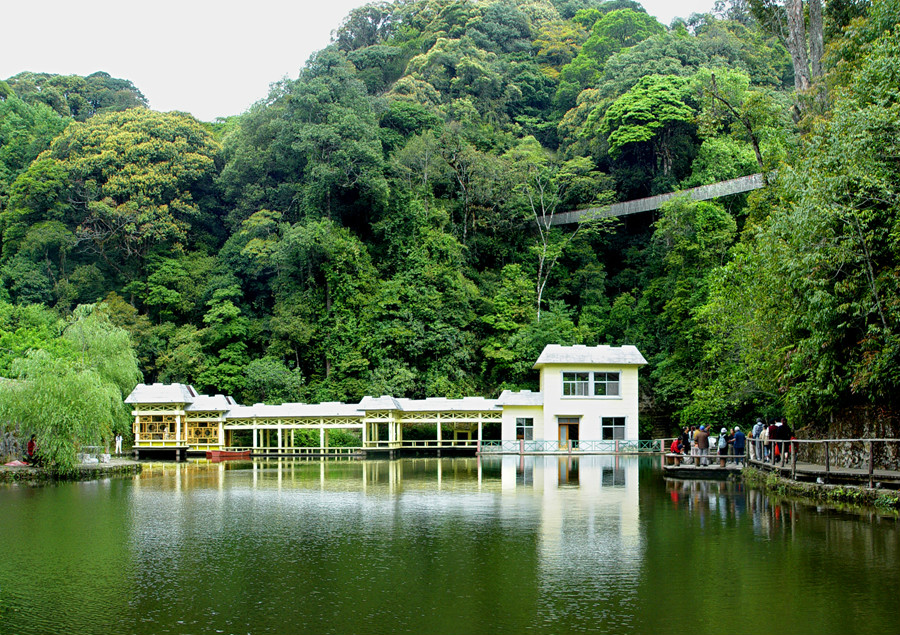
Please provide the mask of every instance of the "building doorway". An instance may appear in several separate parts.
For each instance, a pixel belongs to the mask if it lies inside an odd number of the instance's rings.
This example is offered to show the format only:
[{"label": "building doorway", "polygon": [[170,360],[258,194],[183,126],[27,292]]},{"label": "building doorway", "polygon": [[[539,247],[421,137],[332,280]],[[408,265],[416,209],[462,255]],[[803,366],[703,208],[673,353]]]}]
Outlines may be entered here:
[{"label": "building doorway", "polygon": [[568,449],[570,442],[573,449],[577,448],[579,437],[579,429],[580,417],[558,417],[559,443],[560,449]]}]

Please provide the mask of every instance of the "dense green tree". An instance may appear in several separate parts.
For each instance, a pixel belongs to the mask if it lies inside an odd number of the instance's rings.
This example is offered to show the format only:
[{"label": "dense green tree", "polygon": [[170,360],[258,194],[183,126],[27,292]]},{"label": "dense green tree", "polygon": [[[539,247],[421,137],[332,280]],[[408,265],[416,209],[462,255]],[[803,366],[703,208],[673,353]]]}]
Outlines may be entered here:
[{"label": "dense green tree", "polygon": [[[130,333],[147,380],[182,381],[250,401],[348,399],[383,393],[408,396],[495,394],[499,387],[534,388],[533,361],[545,343],[636,344],[648,359],[641,401],[656,420],[712,422],[750,412],[825,413],[829,403],[892,405],[896,373],[894,204],[897,75],[896,1],[827,3],[823,17],[828,54],[822,59],[830,103],[794,93],[795,65],[772,25],[789,13],[772,1],[768,18],[737,0],[664,28],[632,0],[404,0],[355,8],[333,34],[333,43],[243,115],[209,124],[134,108],[122,113],[95,114],[133,104],[139,93],[117,80],[31,74],[0,85],[0,340],[0,374],[12,374],[12,361],[63,342],[30,301],[52,306],[60,315],[105,296],[111,321]],[[778,174],[764,191],[701,204],[679,199],[657,212],[582,227],[541,224],[561,212],[755,173]],[[86,106],[91,80],[106,93]]]},{"label": "dense green tree", "polygon": [[261,208],[280,210],[292,221],[306,216],[331,218],[353,224],[364,224],[384,202],[388,189],[383,173],[383,156],[376,116],[367,98],[365,84],[357,77],[355,69],[342,52],[329,48],[313,56],[296,81],[286,80],[274,85],[267,101],[258,103],[242,118],[241,125],[225,142],[230,160],[222,172],[220,181],[227,200],[236,207],[229,216],[233,228]]},{"label": "dense green tree", "polygon": [[499,2],[488,5],[484,11],[483,15],[468,22],[467,34],[479,48],[500,53],[521,53],[531,49],[531,26],[525,14],[513,4]]},{"label": "dense green tree", "polygon": [[342,51],[351,51],[381,44],[389,40],[395,31],[397,18],[393,3],[384,1],[370,2],[365,5],[352,9],[342,22],[339,28],[332,33],[332,39]]},{"label": "dense green tree", "polygon": [[95,117],[85,123],[74,123],[13,182],[7,207],[2,213],[4,259],[28,249],[30,228],[43,221],[57,221],[76,237],[79,257],[98,261],[117,282],[126,283],[143,274],[150,254],[182,245],[215,244],[215,199],[211,190],[219,147],[192,117],[176,113],[164,114],[140,108]]},{"label": "dense green tree", "polygon": [[44,103],[27,104],[10,90],[5,97],[0,97],[0,210],[4,209],[10,187],[18,175],[22,173],[39,154],[48,148],[53,138],[63,131],[71,120],[60,116]]},{"label": "dense green tree", "polygon": [[[876,37],[849,86],[839,93],[832,116],[818,124],[804,142],[799,161],[779,175],[778,197],[766,200],[766,212],[752,228],[744,247],[718,276],[714,293],[703,315],[712,333],[708,346],[710,359],[748,393],[758,385],[777,398],[798,422],[808,423],[855,404],[879,403],[893,407],[897,383],[897,254],[892,232],[896,222],[896,140],[898,122],[897,69],[900,52],[892,30]],[[708,400],[723,399],[723,386],[710,383],[701,396]]]},{"label": "dense green tree", "polygon": [[303,379],[298,369],[289,369],[282,360],[269,357],[262,357],[249,362],[244,369],[243,391],[236,397],[244,403],[273,403],[296,402],[301,394]]},{"label": "dense green tree", "polygon": [[[644,178],[658,181],[655,189],[665,191],[671,187],[693,158],[694,108],[690,105],[686,81],[676,76],[647,76],[611,105],[600,120],[599,130],[608,140],[610,157],[619,161],[620,169],[636,162],[644,163]],[[649,167],[647,157],[652,157]]]},{"label": "dense green tree", "polygon": [[298,223],[286,230],[278,246],[275,314],[272,322],[273,342],[269,349],[271,355],[278,355],[295,366],[308,380],[311,397],[322,399],[343,399],[362,396],[361,376],[370,369],[369,350],[374,297],[377,292],[376,272],[368,251],[364,244],[348,230],[326,219]]},{"label": "dense green tree", "polygon": [[124,432],[130,429],[130,417],[123,401],[140,379],[136,358],[128,335],[124,330],[112,325],[102,307],[80,306],[62,328],[59,337],[50,346],[32,349],[11,363],[11,373],[16,381],[0,382],[0,419],[18,423],[25,434],[36,433],[39,454],[52,468],[64,473],[71,472],[77,464],[76,454],[82,446],[107,444],[116,432]]},{"label": "dense green tree", "polygon": [[476,381],[472,375],[474,368],[473,334],[470,327],[474,319],[473,302],[477,296],[477,287],[463,274],[464,258],[462,245],[446,230],[448,219],[442,211],[434,208],[426,209],[418,202],[411,202],[408,207],[409,222],[392,218],[382,223],[380,230],[391,237],[399,255],[395,270],[382,284],[377,297],[372,353],[376,367],[388,366],[412,371],[415,386],[410,396],[423,397],[436,394],[458,396],[474,393]]},{"label": "dense green tree", "polygon": [[606,13],[593,24],[590,34],[578,54],[571,63],[563,67],[560,75],[561,83],[557,98],[558,108],[565,110],[573,106],[577,92],[594,84],[608,59],[617,52],[631,47],[652,36],[664,33],[665,29],[656,19],[643,12],[623,8]]},{"label": "dense green tree", "polygon": [[107,112],[122,111],[131,108],[148,106],[147,100],[130,80],[114,78],[104,72],[96,72],[85,77],[74,75],[60,75],[41,73],[23,72],[7,79],[8,84],[23,101],[32,104],[42,103],[49,106],[63,117],[71,117],[78,121],[86,121],[89,117]]},{"label": "dense green tree", "polygon": [[578,26],[563,21],[547,23],[536,35],[533,44],[536,59],[545,73],[554,78],[558,76],[562,67],[571,62],[578,53],[580,44],[587,38],[587,33]]}]

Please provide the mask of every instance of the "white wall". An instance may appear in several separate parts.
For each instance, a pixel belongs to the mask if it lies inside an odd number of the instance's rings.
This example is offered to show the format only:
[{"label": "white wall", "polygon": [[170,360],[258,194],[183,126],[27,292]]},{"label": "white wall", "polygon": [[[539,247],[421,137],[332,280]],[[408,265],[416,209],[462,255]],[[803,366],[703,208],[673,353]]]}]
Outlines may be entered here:
[{"label": "white wall", "polygon": [[[541,369],[541,387],[544,397],[542,438],[546,440],[557,440],[559,432],[556,417],[580,417],[579,436],[581,440],[601,440],[601,417],[625,417],[625,440],[637,440],[639,435],[638,416],[638,367],[633,365],[544,365]],[[563,396],[562,372],[618,372],[620,376],[620,395],[615,397],[603,396]]]},{"label": "white wall", "polygon": [[504,406],[502,412],[501,435],[502,440],[516,440],[516,419],[522,417],[534,419],[534,440],[540,440],[545,438],[544,433],[544,415],[541,406]]}]

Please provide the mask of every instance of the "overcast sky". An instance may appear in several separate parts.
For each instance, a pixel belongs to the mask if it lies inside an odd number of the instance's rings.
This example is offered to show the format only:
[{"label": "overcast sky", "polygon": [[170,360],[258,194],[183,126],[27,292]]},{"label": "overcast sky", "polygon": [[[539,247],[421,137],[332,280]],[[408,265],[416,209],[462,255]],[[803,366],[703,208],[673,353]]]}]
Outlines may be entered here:
[{"label": "overcast sky", "polygon": [[[0,40],[0,78],[4,79],[23,71],[86,75],[101,69],[118,78],[130,79],[150,101],[151,108],[161,111],[184,110],[205,121],[240,113],[268,94],[268,85],[284,77],[294,78],[311,53],[327,45],[331,34],[351,8],[365,4],[367,0],[295,0],[291,2],[272,0],[232,3],[222,0],[155,0],[149,3],[124,0],[8,0],[2,10],[3,36]],[[710,10],[714,0],[643,0],[644,7],[667,26],[673,18]]]}]

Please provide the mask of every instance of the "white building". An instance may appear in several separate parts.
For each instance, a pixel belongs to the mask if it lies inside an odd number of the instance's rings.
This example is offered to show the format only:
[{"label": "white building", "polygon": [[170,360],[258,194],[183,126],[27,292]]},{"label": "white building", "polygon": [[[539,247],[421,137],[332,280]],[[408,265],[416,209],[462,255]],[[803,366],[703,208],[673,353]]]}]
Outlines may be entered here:
[{"label": "white building", "polygon": [[540,392],[523,391],[519,392],[504,391],[497,402],[503,408],[502,423],[502,438],[530,441],[558,441],[566,446],[570,440],[609,441],[638,439],[638,368],[647,363],[635,346],[601,347],[547,345],[533,367],[540,371]]},{"label": "white building", "polygon": [[[547,345],[533,367],[540,372],[540,391],[504,391],[498,400],[471,396],[461,399],[432,398],[413,400],[388,396],[363,398],[358,404],[329,403],[240,406],[231,397],[198,395],[192,387],[181,384],[139,384],[125,401],[133,405],[135,448],[201,451],[236,448],[235,434],[244,431],[242,448],[258,453],[293,454],[329,450],[329,433],[340,429],[360,436],[359,450],[388,449],[407,447],[482,447],[484,424],[500,421],[503,444],[519,442],[545,442],[537,451],[580,449],[580,441],[638,441],[638,368],[647,363],[635,346],[573,346]],[[434,439],[404,441],[404,429],[426,426],[435,428]],[[307,443],[312,432],[319,441],[319,448],[297,445],[295,432],[306,430]]]}]

